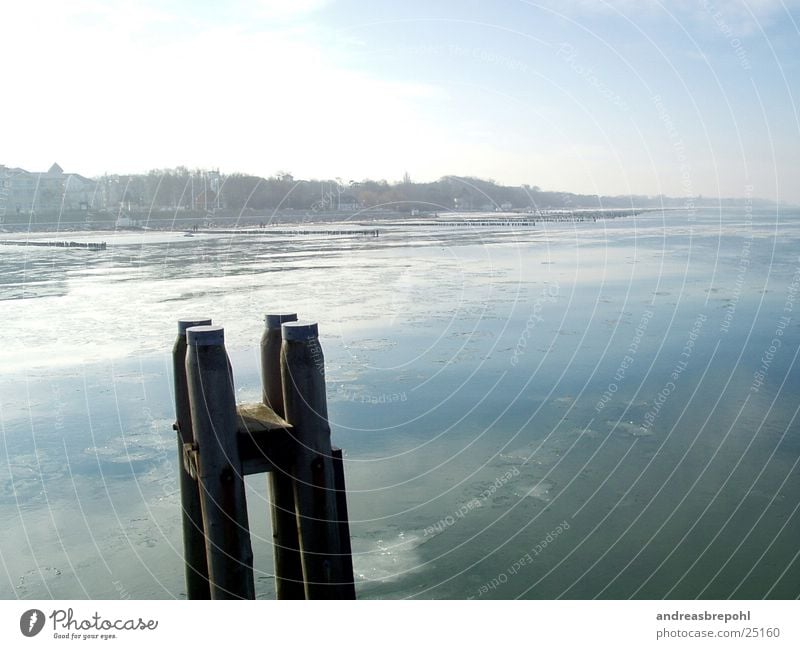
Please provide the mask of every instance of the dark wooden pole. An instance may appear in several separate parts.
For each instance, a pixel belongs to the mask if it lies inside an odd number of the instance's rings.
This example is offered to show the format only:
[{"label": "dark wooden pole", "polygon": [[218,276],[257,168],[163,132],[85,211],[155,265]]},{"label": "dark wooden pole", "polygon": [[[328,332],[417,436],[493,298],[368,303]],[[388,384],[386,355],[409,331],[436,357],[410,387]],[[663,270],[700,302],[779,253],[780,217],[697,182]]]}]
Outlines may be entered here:
[{"label": "dark wooden pole", "polygon": [[342,599],[356,599],[350,534],[343,458],[342,449],[333,446],[332,451],[334,474],[334,484],[336,491],[336,496],[340,545],[340,550],[342,557],[343,574],[345,579],[350,578],[350,583],[342,583]]},{"label": "dark wooden pole", "polygon": [[187,471],[183,459],[183,445],[194,443],[186,375],[186,331],[188,327],[211,324],[211,318],[185,318],[178,321],[178,334],[173,347],[173,371],[178,451],[179,480],[181,496],[183,540],[185,564],[185,580],[188,599],[210,599],[208,569],[200,497],[198,484]]},{"label": "dark wooden pole", "polygon": [[212,599],[254,599],[253,555],[251,547],[243,476],[237,437],[237,419],[233,381],[230,364],[224,345],[224,329],[218,326],[196,326],[187,329],[188,352],[186,358],[186,372],[192,423],[198,454],[197,478],[200,489]]},{"label": "dark wooden pole", "polygon": [[349,595],[349,585],[353,582],[352,574],[346,576],[339,528],[330,429],[328,421],[323,352],[318,341],[318,328],[316,323],[291,322],[282,324],[281,368],[286,420],[293,426],[296,440],[296,457],[294,465],[295,498],[306,599],[346,599]]},{"label": "dark wooden pole", "polygon": [[[305,599],[305,593],[299,545],[294,495],[294,482],[291,475],[293,454],[289,448],[276,449],[277,455],[273,460],[275,467],[268,475],[271,506],[271,519],[273,538],[276,594],[278,599]],[[261,341],[261,362],[263,403],[281,417],[285,417],[280,365],[281,338],[281,325],[285,322],[297,321],[296,313],[266,314],[264,331]]]},{"label": "dark wooden pole", "polygon": [[297,313],[279,313],[265,315],[265,328],[260,341],[261,356],[262,402],[283,419],[285,415],[284,410],[280,363],[280,353],[282,341],[281,327],[284,322],[297,322]]}]

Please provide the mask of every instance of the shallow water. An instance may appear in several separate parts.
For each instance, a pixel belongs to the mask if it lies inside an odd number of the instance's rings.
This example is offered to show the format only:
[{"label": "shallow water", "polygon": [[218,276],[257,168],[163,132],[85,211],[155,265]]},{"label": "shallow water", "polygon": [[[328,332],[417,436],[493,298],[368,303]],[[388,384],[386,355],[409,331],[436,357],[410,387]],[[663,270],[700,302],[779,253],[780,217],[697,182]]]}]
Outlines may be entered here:
[{"label": "shallow water", "polygon": [[[800,221],[796,212],[664,212],[598,223],[541,224],[535,229],[406,228],[380,224],[381,237],[286,237],[95,232],[79,239],[108,241],[108,250],[4,247],[0,288],[6,326],[0,384],[0,597],[170,598],[184,597],[169,355],[178,317],[203,314],[224,325],[240,401],[258,399],[257,345],[264,311],[291,309],[320,322],[334,440],[345,449],[355,567],[360,597],[539,598],[722,598],[797,597],[800,571],[797,555],[800,453],[798,343]],[[264,478],[248,478],[259,596],[274,596]]]}]

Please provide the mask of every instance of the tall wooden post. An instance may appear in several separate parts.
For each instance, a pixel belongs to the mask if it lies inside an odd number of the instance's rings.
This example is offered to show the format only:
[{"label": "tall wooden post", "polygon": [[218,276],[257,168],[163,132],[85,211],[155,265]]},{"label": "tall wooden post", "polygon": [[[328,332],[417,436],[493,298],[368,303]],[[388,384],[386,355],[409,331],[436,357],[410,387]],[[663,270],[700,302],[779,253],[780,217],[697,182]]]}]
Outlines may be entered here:
[{"label": "tall wooden post", "polygon": [[352,573],[346,576],[338,522],[336,490],[327,406],[323,354],[319,343],[317,323],[289,322],[282,325],[281,368],[286,421],[292,425],[296,436],[296,457],[294,466],[295,498],[306,599],[345,599],[351,596],[349,587],[353,582]]},{"label": "tall wooden post", "polygon": [[218,326],[196,326],[187,329],[188,352],[186,358],[186,372],[193,431],[198,453],[197,477],[200,489],[201,502],[206,535],[206,546],[212,599],[254,599],[253,555],[250,540],[243,476],[237,437],[237,419],[234,390],[230,364],[224,345],[224,329]]},{"label": "tall wooden post", "polygon": [[[294,482],[290,473],[293,454],[290,448],[277,449],[278,457],[272,459],[276,468],[268,474],[268,482],[270,493],[276,594],[278,599],[305,599],[305,593],[299,545],[294,495]],[[298,320],[295,313],[267,314],[265,318],[265,329],[261,339],[262,402],[281,417],[285,417],[281,376],[280,355],[282,339],[281,327],[284,322],[292,322]]]},{"label": "tall wooden post", "polygon": [[262,397],[263,403],[274,411],[280,418],[285,418],[280,362],[280,355],[282,340],[281,327],[284,322],[297,322],[297,313],[277,313],[265,315],[265,328],[260,341],[261,359]]},{"label": "tall wooden post", "polygon": [[341,585],[341,598],[346,599],[356,599],[350,534],[345,482],[343,455],[341,448],[333,447],[332,452],[338,521],[337,526],[339,534],[344,579],[350,581]]},{"label": "tall wooden post", "polygon": [[178,334],[173,347],[173,373],[178,451],[179,480],[181,496],[183,540],[185,565],[185,580],[188,599],[210,599],[208,569],[200,497],[198,484],[189,473],[183,462],[183,446],[194,442],[186,375],[186,331],[190,326],[211,325],[211,318],[185,318],[178,321]]}]

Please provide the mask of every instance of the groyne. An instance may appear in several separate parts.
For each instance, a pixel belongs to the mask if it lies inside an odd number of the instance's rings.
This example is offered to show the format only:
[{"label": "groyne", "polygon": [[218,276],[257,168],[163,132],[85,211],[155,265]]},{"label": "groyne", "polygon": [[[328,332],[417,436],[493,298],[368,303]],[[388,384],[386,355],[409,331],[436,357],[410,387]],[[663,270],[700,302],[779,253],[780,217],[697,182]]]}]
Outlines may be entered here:
[{"label": "groyne", "polygon": [[0,245],[21,246],[49,247],[66,248],[76,248],[94,250],[106,250],[107,246],[106,242],[87,242],[65,241],[42,241],[20,240],[1,240]]}]

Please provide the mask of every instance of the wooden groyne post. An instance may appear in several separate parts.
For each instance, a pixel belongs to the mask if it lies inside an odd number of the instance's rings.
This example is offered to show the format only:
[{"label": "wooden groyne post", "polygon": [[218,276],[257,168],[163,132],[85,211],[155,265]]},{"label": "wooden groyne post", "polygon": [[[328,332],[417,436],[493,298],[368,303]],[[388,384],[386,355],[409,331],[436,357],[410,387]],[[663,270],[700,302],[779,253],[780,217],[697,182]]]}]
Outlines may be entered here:
[{"label": "wooden groyne post", "polygon": [[295,429],[295,497],[301,555],[306,597],[310,599],[340,599],[354,597],[352,570],[347,574],[347,561],[342,543],[342,532],[337,503],[336,469],[328,420],[323,354],[318,338],[318,327],[316,323],[302,322],[287,322],[282,325],[281,371],[286,421]]},{"label": "wooden groyne post", "polygon": [[195,326],[187,329],[186,371],[193,431],[198,455],[196,473],[199,485],[211,595],[212,599],[254,599],[253,557],[250,539],[242,464],[239,452],[235,397],[231,367],[224,344],[224,328],[217,326]]},{"label": "wooden groyne post", "polygon": [[212,325],[212,320],[208,318],[186,318],[178,320],[178,334],[173,347],[173,370],[176,422],[173,427],[177,432],[183,534],[187,598],[192,599],[210,599],[207,559],[199,489],[195,478],[190,473],[190,467],[183,462],[183,453],[184,445],[193,445],[194,438],[185,368],[187,347],[186,340],[186,330],[191,326]]},{"label": "wooden groyne post", "polygon": [[[281,450],[285,453],[276,464],[275,470],[271,471],[268,478],[270,495],[276,595],[278,599],[305,599],[305,589],[299,543],[292,468],[292,444],[287,443]],[[297,321],[296,313],[275,313],[265,315],[265,327],[261,342],[262,397],[263,404],[272,409],[275,414],[285,419],[280,359],[282,342],[281,328],[283,323]]]},{"label": "wooden groyne post", "polygon": [[236,406],[232,371],[224,344],[224,328],[210,325],[210,319],[182,319],[173,353],[176,410],[180,452],[183,468],[181,482],[188,598],[254,598],[253,562],[243,476],[268,472],[275,560],[276,594],[279,599],[355,599],[342,451],[331,447],[325,390],[324,362],[316,323],[298,323],[296,314],[267,314],[261,343],[262,403]]}]

